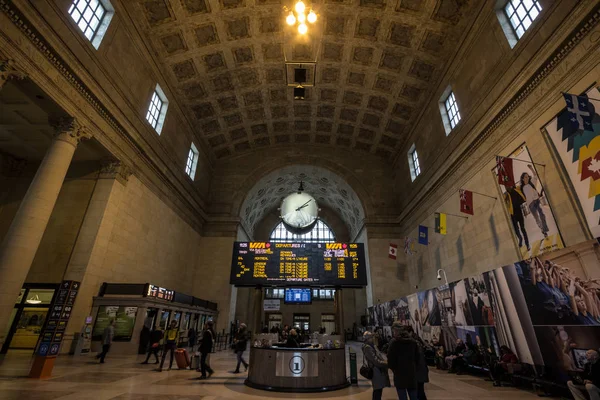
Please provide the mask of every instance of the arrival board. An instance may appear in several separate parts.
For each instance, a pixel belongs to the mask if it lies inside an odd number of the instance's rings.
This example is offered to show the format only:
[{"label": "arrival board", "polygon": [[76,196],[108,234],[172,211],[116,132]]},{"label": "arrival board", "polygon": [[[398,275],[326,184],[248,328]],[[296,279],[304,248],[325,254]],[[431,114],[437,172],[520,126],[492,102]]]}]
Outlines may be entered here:
[{"label": "arrival board", "polygon": [[360,243],[279,243],[257,242],[234,242],[230,283],[237,286],[280,285],[326,286],[357,287],[366,286],[367,282],[364,249],[364,245]]}]

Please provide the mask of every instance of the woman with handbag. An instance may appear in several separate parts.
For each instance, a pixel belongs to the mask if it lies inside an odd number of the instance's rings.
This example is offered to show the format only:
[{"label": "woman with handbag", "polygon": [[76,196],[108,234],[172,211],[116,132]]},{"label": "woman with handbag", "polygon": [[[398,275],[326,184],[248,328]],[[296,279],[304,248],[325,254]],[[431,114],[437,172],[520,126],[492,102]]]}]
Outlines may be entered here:
[{"label": "woman with handbag", "polygon": [[382,396],[383,388],[391,386],[388,371],[387,361],[384,354],[377,349],[374,343],[374,336],[371,332],[367,331],[363,335],[364,343],[362,348],[363,354],[363,365],[360,369],[360,374],[367,379],[371,380],[373,388],[372,400],[381,400]]}]

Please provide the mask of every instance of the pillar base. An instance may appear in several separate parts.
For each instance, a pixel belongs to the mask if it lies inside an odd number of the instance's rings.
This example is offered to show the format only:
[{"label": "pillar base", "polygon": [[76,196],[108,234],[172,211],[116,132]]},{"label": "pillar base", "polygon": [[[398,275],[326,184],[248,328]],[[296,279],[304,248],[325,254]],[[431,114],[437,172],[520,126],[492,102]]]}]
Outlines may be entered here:
[{"label": "pillar base", "polygon": [[38,379],[43,379],[50,378],[53,370],[54,364],[56,357],[52,357],[36,356],[34,362],[32,366],[29,374],[29,378]]}]

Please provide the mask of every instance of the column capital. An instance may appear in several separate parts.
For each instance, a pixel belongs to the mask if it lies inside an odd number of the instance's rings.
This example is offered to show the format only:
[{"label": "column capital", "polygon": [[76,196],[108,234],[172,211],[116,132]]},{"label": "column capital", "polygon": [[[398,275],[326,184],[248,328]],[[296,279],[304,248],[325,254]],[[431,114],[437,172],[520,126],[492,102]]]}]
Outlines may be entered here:
[{"label": "column capital", "polygon": [[132,175],[133,171],[129,166],[122,162],[118,160],[103,160],[101,164],[99,175],[99,179],[115,179],[124,185],[126,185],[130,176]]},{"label": "column capital", "polygon": [[67,116],[68,117],[59,117],[55,118],[53,117],[49,118],[49,123],[55,129],[54,138],[56,140],[61,140],[69,143],[76,147],[82,140],[89,139],[92,137],[91,133],[82,125],[79,122],[76,118]]},{"label": "column capital", "polygon": [[16,64],[14,60],[10,59],[0,58],[0,90],[8,80],[13,79],[25,79],[27,76]]}]

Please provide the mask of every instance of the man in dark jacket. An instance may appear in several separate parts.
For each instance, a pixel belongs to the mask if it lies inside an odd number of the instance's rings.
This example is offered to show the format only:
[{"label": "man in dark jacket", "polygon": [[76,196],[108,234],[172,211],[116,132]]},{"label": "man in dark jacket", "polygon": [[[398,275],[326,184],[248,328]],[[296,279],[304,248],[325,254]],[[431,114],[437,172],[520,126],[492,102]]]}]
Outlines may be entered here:
[{"label": "man in dark jacket", "polygon": [[201,356],[200,362],[201,366],[200,370],[202,375],[201,375],[200,379],[205,379],[211,376],[214,372],[212,368],[208,365],[207,361],[208,355],[212,352],[215,335],[213,327],[215,323],[211,320],[206,323],[206,327],[203,333],[202,340],[199,349]]},{"label": "man in dark jacket", "polygon": [[163,333],[160,328],[161,327],[156,327],[150,334],[149,342],[149,346],[147,356],[145,360],[142,364],[148,364],[151,355],[154,354],[156,360],[155,365],[159,363],[158,353],[160,349],[160,342],[163,337]]},{"label": "man in dark jacket", "polygon": [[234,347],[237,358],[237,365],[234,373],[240,373],[240,366],[242,363],[247,371],[248,367],[248,363],[243,359],[243,354],[247,347],[247,328],[246,324],[242,323],[239,328],[235,338]]},{"label": "man in dark jacket", "polygon": [[567,385],[575,400],[586,400],[585,392],[589,395],[590,400],[600,400],[600,358],[599,353],[595,350],[588,350],[586,354],[587,362],[581,375],[581,384],[575,383],[572,381],[568,381]]},{"label": "man in dark jacket", "polygon": [[394,337],[389,346],[387,358],[388,358],[388,367],[393,371],[394,377],[394,382],[398,395],[399,400],[418,400],[417,364],[419,357],[419,350],[418,346],[406,328],[399,321],[395,321],[392,327]]},{"label": "man in dark jacket", "polygon": [[427,363],[425,355],[425,344],[421,338],[415,333],[411,326],[404,327],[407,329],[411,336],[415,341],[419,348],[419,355],[417,361],[417,373],[418,395],[418,400],[427,400],[424,385],[429,382],[429,372]]}]

